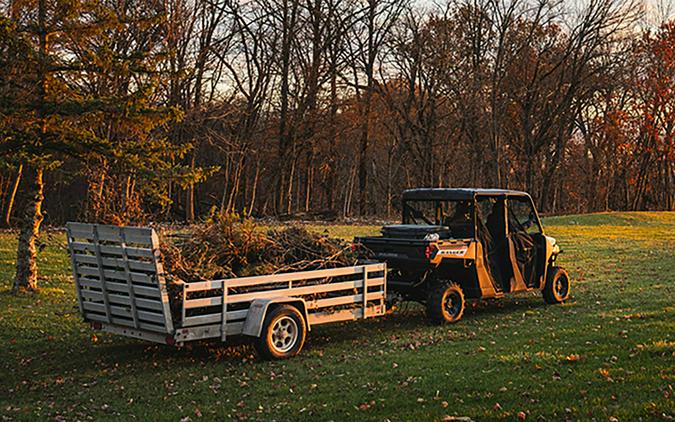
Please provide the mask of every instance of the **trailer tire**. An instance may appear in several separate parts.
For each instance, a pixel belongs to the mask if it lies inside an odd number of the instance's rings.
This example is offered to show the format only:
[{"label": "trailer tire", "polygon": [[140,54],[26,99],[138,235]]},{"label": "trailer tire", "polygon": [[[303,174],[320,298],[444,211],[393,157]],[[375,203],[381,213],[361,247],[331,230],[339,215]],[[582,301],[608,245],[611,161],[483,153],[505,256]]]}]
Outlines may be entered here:
[{"label": "trailer tire", "polygon": [[558,304],[564,302],[569,297],[570,291],[570,282],[568,273],[561,267],[549,267],[547,273],[547,279],[542,292],[544,300],[548,304]]},{"label": "trailer tire", "polygon": [[454,323],[460,320],[463,315],[465,307],[465,299],[462,288],[457,284],[450,282],[436,283],[429,291],[426,304],[427,310],[427,316],[430,321],[435,324]]},{"label": "trailer tire", "polygon": [[307,330],[305,321],[301,313],[296,307],[289,305],[279,305],[270,310],[266,316],[260,337],[256,338],[254,346],[259,356],[264,359],[285,359],[297,355],[301,350],[304,344]]}]

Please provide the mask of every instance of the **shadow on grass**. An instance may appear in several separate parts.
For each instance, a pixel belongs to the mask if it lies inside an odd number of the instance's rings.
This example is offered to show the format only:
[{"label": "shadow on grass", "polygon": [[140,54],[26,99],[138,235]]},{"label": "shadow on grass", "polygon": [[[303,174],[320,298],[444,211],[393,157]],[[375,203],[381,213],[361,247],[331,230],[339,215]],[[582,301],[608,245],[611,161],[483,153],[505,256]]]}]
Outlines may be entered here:
[{"label": "shadow on grass", "polygon": [[[100,367],[131,366],[140,374],[153,372],[155,368],[163,368],[167,366],[183,365],[190,366],[212,364],[228,364],[237,365],[257,359],[249,338],[242,336],[231,337],[226,344],[215,341],[192,342],[178,348],[165,345],[132,340],[110,334],[110,339],[103,343],[92,345],[82,338],[78,344],[67,345],[80,357],[73,359],[70,353],[57,352],[60,370],[77,370],[83,363],[83,354],[90,363],[87,367],[92,368]],[[384,317],[315,327],[308,335],[308,341],[301,355],[306,355],[310,358],[315,353],[321,354],[327,348],[349,348],[350,344],[359,343],[361,348],[378,347],[392,336],[401,339],[411,338],[415,334],[429,334],[440,327],[429,324],[425,317],[424,308],[417,304],[404,305],[403,309]],[[468,305],[463,320],[457,324],[444,326],[462,331],[471,330],[475,323],[490,316],[507,316],[547,307],[541,298],[518,296],[487,302],[481,302],[475,308]]]}]

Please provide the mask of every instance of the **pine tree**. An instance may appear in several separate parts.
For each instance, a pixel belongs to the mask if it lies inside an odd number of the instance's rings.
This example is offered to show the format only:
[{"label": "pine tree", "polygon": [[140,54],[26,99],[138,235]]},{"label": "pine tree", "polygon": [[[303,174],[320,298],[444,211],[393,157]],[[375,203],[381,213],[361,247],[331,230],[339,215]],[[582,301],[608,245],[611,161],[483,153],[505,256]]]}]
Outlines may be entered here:
[{"label": "pine tree", "polygon": [[44,174],[61,163],[64,159],[99,160],[113,163],[127,173],[127,180],[139,172],[147,178],[161,179],[163,171],[168,171],[167,157],[183,153],[172,149],[162,136],[161,126],[178,116],[175,111],[159,106],[153,95],[161,81],[162,48],[164,11],[162,5],[148,0],[126,4],[72,0],[17,0],[12,5],[10,17],[0,19],[0,47],[4,63],[0,63],[0,82],[3,88],[0,100],[0,152],[21,158],[23,165],[23,212],[17,254],[17,263],[13,292],[37,290],[36,242],[43,218]]}]

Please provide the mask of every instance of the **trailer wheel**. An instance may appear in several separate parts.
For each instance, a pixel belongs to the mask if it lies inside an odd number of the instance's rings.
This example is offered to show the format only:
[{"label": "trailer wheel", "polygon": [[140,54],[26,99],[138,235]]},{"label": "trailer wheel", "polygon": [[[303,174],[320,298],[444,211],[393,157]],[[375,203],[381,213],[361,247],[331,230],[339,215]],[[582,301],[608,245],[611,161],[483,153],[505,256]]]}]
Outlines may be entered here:
[{"label": "trailer wheel", "polygon": [[280,305],[271,310],[266,316],[261,335],[254,343],[254,345],[260,357],[267,359],[285,359],[297,355],[303,347],[306,336],[306,325],[303,317],[296,307],[288,305]]},{"label": "trailer wheel", "polygon": [[558,304],[564,302],[569,297],[570,291],[570,282],[568,273],[561,267],[549,267],[547,278],[543,291],[542,291],[545,302],[549,304]]},{"label": "trailer wheel", "polygon": [[437,324],[448,323],[453,323],[459,321],[463,315],[465,307],[465,300],[463,292],[460,286],[455,283],[450,282],[448,283],[439,283],[432,287],[429,292],[426,304],[427,308],[427,315],[430,321]]}]

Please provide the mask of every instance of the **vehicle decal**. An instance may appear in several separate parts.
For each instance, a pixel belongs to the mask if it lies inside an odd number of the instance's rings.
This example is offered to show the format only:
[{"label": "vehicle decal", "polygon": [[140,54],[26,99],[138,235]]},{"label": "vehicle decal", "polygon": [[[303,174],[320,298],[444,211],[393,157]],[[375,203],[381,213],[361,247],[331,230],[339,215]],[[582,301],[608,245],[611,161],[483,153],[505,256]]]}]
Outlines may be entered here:
[{"label": "vehicle decal", "polygon": [[469,247],[465,246],[464,247],[448,249],[441,249],[438,253],[442,255],[463,256],[465,255]]}]

